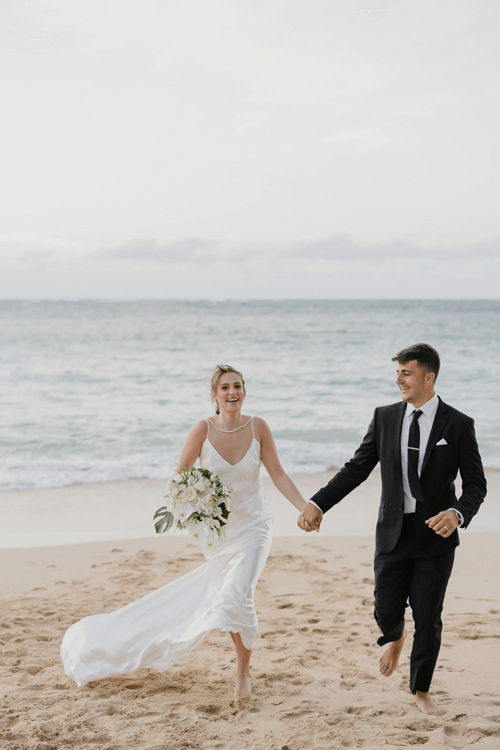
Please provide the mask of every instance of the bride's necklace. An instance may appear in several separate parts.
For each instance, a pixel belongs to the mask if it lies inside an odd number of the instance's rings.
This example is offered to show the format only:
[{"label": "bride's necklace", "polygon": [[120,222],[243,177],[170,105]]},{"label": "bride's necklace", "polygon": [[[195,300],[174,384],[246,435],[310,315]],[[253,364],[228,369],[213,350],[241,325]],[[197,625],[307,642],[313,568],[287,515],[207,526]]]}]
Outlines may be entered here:
[{"label": "bride's necklace", "polygon": [[232,430],[224,430],[218,427],[209,418],[208,420],[213,426],[215,429],[221,432],[226,433],[232,433],[241,429],[247,426],[250,422],[252,418],[251,416],[248,421],[244,424],[239,427]]}]

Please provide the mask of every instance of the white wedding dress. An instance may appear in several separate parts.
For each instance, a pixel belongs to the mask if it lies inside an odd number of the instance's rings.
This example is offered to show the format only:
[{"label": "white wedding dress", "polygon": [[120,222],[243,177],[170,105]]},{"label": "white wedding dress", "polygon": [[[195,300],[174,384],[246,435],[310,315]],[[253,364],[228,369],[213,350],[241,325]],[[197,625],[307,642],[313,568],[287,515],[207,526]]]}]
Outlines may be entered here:
[{"label": "white wedding dress", "polygon": [[143,667],[165,671],[199,644],[210,631],[216,628],[240,634],[244,647],[251,650],[257,631],[258,623],[254,605],[254,591],[269,554],[272,536],[272,513],[263,491],[260,478],[260,445],[254,436],[252,419],[252,444],[243,459],[235,465],[228,463],[209,442],[209,431],[199,458],[200,466],[218,474],[224,484],[236,491],[232,496],[232,508],[226,527],[225,538],[214,541],[213,547],[202,546],[207,562],[191,572],[134,602],[111,613],[88,616],[71,626],[65,634],[61,647],[61,655],[66,674],[80,687],[91,681],[132,672]]}]

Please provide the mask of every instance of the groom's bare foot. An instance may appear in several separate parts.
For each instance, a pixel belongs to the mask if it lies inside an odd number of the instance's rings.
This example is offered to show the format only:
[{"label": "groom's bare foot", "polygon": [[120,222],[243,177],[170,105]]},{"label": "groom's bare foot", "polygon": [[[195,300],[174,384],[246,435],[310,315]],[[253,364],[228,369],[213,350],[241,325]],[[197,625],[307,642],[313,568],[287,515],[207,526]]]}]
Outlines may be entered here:
[{"label": "groom's bare foot", "polygon": [[417,691],[415,695],[415,702],[417,706],[424,714],[433,715],[443,715],[447,712],[445,710],[437,706],[430,697],[429,692],[423,692]]},{"label": "groom's bare foot", "polygon": [[380,658],[379,661],[379,670],[382,675],[387,677],[391,675],[397,668],[404,643],[406,632],[404,631],[402,636],[399,640],[391,642]]},{"label": "groom's bare foot", "polygon": [[236,676],[236,685],[234,695],[234,699],[236,703],[241,703],[249,699],[251,695],[251,683],[249,674],[247,673],[238,673]]}]

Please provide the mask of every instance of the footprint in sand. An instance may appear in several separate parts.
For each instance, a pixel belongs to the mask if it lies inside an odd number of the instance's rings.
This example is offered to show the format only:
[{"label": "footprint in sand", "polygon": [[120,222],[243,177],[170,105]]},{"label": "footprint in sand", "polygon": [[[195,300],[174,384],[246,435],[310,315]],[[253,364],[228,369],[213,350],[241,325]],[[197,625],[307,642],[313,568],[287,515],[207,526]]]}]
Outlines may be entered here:
[{"label": "footprint in sand", "polygon": [[372,710],[370,707],[362,706],[351,706],[344,709],[345,713],[352,715],[362,715],[371,714]]},{"label": "footprint in sand", "polygon": [[222,710],[222,706],[215,704],[211,703],[209,704],[200,704],[196,706],[196,710],[200,711],[206,714],[213,716],[219,714]]},{"label": "footprint in sand", "polygon": [[355,747],[355,745],[354,741],[348,738],[343,738],[340,743],[342,747]]},{"label": "footprint in sand", "polygon": [[357,674],[357,678],[360,680],[366,681],[370,681],[372,682],[377,681],[377,676],[376,678],[373,674],[367,673],[363,673],[361,672]]},{"label": "footprint in sand", "polygon": [[340,685],[341,687],[345,687],[348,689],[352,689],[356,686],[358,682],[358,678],[351,678],[353,679],[348,679],[340,681]]},{"label": "footprint in sand", "polygon": [[281,718],[294,719],[292,720],[300,719],[304,717],[313,713],[309,708],[305,708],[298,706],[290,711],[285,711],[280,714]]},{"label": "footprint in sand", "polygon": [[421,732],[430,732],[440,727],[441,725],[430,719],[424,718],[422,719],[413,719],[404,723],[404,726],[408,729],[412,731]]},{"label": "footprint in sand", "polygon": [[37,675],[40,672],[48,666],[50,666],[50,664],[30,664],[32,665],[27,665],[23,667],[24,671],[28,673],[33,676]]},{"label": "footprint in sand", "polygon": [[449,726],[444,726],[443,729],[444,738],[446,745],[455,748],[462,748],[466,744],[467,740],[463,737],[461,733],[457,728]]}]

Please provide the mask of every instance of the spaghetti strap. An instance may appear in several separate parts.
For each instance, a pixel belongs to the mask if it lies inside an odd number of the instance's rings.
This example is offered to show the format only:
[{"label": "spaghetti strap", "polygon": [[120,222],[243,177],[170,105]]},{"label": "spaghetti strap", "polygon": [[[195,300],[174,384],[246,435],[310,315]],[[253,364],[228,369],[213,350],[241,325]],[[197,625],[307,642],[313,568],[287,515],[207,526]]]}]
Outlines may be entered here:
[{"label": "spaghetti strap", "polygon": [[209,432],[210,420],[206,418],[204,418],[207,423],[207,431],[206,440],[208,440],[209,436]]},{"label": "spaghetti strap", "polygon": [[251,420],[251,426],[253,439],[255,439],[254,428],[253,423],[253,419],[254,419],[252,415]]}]

